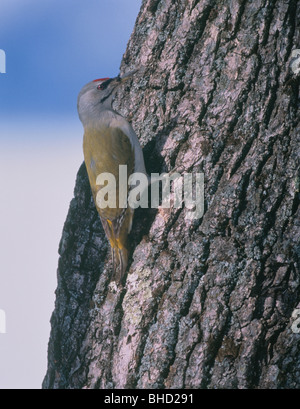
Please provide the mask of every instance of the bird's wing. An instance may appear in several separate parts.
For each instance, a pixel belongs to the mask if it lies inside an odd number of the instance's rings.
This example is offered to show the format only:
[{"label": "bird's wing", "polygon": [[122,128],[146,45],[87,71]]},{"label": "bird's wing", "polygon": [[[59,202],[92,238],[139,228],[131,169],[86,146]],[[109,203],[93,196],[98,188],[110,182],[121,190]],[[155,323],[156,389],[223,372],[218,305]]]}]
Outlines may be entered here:
[{"label": "bird's wing", "polygon": [[[106,235],[109,239],[112,250],[114,268],[117,281],[121,280],[126,270],[128,262],[128,234],[131,229],[133,215],[133,211],[130,207],[124,208],[120,206],[119,201],[120,178],[119,175],[119,165],[127,165],[127,174],[125,182],[127,184],[126,189],[128,189],[128,178],[134,172],[135,164],[135,160],[134,151],[130,140],[126,134],[118,127],[106,127],[98,130],[92,129],[85,130],[83,147],[86,166],[95,203],[103,225]],[[97,185],[97,177],[103,172],[108,172],[114,176],[117,185],[111,185],[111,190],[115,190],[116,198],[116,207],[108,207],[104,208],[98,206],[97,199],[97,195],[102,186]],[[107,194],[111,194],[109,188]]]},{"label": "bird's wing", "polygon": [[[85,161],[93,195],[100,216],[106,219],[113,220],[120,217],[124,209],[119,207],[119,165],[127,165],[127,182],[130,175],[134,172],[135,162],[134,151],[130,140],[126,134],[118,127],[104,127],[99,129],[85,129],[83,146]],[[105,172],[112,174],[116,180],[116,208],[99,208],[96,201],[97,193],[103,186],[97,185],[96,181],[98,176]],[[115,188],[112,184],[112,189]]]}]

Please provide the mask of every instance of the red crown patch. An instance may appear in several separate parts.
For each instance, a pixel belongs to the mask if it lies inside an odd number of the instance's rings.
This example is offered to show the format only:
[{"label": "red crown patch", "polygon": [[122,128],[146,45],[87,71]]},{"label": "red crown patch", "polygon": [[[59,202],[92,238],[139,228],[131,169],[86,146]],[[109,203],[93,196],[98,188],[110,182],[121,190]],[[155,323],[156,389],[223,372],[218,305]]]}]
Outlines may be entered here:
[{"label": "red crown patch", "polygon": [[109,80],[107,79],[111,79],[109,77],[107,78],[102,78],[93,80],[93,82],[104,81]]}]

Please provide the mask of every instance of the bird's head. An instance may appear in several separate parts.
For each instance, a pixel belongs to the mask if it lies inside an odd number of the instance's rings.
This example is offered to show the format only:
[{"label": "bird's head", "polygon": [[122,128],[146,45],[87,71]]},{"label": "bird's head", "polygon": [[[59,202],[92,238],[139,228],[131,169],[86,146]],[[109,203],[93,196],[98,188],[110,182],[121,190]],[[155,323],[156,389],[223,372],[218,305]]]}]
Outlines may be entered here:
[{"label": "bird's head", "polygon": [[133,71],[126,74],[121,77],[120,75],[114,78],[102,78],[94,80],[85,85],[81,90],[78,97],[77,107],[80,119],[84,124],[88,119],[94,116],[97,117],[101,111],[111,108],[112,101],[116,91],[119,86],[133,75],[137,71]]}]

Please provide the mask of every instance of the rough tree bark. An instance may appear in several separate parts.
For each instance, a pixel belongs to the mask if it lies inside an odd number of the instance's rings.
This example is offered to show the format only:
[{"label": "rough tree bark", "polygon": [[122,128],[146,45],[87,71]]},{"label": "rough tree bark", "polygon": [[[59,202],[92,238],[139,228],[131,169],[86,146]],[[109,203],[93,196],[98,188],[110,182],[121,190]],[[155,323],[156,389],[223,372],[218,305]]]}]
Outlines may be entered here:
[{"label": "rough tree bark", "polygon": [[293,332],[293,311],[299,307],[300,298],[299,141],[299,78],[290,70],[291,52],[300,47],[299,36],[300,3],[296,1],[272,0],[177,0],[144,0],[121,66],[121,72],[141,66],[143,70],[115,100],[115,109],[131,120],[143,147],[148,172],[205,172],[205,215],[198,221],[185,220],[186,209],[137,210],[132,235],[133,255],[125,287],[110,286],[111,267],[110,252],[92,198],[84,165],[79,169],[75,191],[61,239],[55,310],[51,319],[52,328],[48,354],[48,371],[43,384],[46,388],[300,388],[300,334]]}]

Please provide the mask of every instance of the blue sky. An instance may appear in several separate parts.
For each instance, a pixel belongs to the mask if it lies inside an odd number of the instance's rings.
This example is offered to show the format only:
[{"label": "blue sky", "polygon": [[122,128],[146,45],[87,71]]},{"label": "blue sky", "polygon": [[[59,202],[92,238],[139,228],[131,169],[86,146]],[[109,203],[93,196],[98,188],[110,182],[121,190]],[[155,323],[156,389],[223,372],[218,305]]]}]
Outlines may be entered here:
[{"label": "blue sky", "polygon": [[76,100],[78,92],[83,85],[93,79],[101,77],[110,77],[118,74],[120,63],[141,4],[141,0],[42,0],[1,0],[0,7],[0,48],[6,52],[7,60],[7,75],[0,75],[0,117],[30,114],[76,115]]},{"label": "blue sky", "polygon": [[82,126],[78,118],[76,107],[78,93],[83,85],[94,78],[117,76],[123,55],[141,5],[141,0],[0,0],[0,48],[6,52],[6,74],[0,74],[0,185],[1,192],[0,209],[0,309],[6,313],[6,334],[0,334],[0,389],[34,388],[39,389],[46,371],[47,357],[47,347],[50,331],[49,319],[54,308],[59,241],[73,192],[77,170],[83,161],[82,146]]}]

